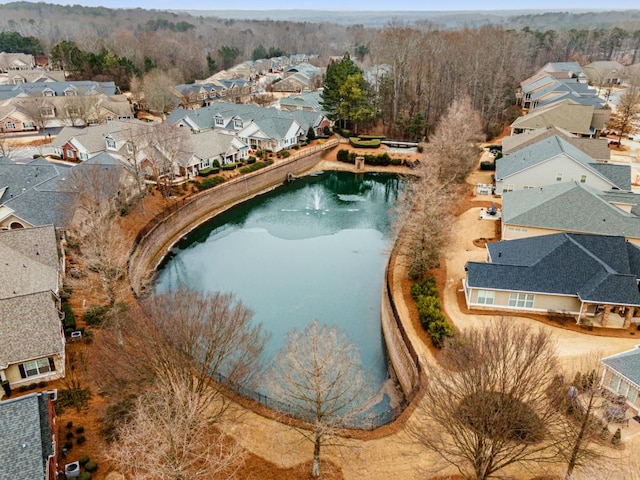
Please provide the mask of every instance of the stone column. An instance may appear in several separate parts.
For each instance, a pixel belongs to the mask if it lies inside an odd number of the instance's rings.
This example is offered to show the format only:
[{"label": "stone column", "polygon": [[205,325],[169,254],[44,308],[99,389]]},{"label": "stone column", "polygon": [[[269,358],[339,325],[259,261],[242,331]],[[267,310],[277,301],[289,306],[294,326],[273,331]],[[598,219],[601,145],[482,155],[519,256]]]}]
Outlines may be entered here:
[{"label": "stone column", "polygon": [[607,325],[609,315],[612,309],[612,306],[610,305],[606,305],[602,317],[601,323],[601,327],[606,327]]},{"label": "stone column", "polygon": [[355,160],[355,167],[356,171],[359,171],[364,170],[365,160],[364,162],[364,157],[360,156],[357,156]]},{"label": "stone column", "polygon": [[581,305],[581,307],[580,312],[578,316],[577,323],[579,325],[581,324],[583,319],[586,317],[588,306],[589,305],[583,302]]},{"label": "stone column", "polygon": [[627,307],[623,324],[623,328],[629,328],[631,323],[631,319],[633,318],[634,308],[635,307]]}]

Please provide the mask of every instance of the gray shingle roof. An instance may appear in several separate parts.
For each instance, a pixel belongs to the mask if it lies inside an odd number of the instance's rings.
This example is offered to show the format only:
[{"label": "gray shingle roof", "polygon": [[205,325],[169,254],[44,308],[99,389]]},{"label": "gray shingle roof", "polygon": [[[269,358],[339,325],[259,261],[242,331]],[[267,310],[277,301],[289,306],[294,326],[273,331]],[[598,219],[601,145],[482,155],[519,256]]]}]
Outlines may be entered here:
[{"label": "gray shingle roof", "polygon": [[615,206],[610,202],[635,205],[640,205],[640,195],[620,192],[600,192],[577,182],[565,182],[537,188],[503,193],[503,223],[511,225],[534,227],[577,233],[616,235],[632,238],[640,238],[640,217]]},{"label": "gray shingle roof", "polygon": [[0,85],[0,98],[5,99],[11,98],[26,94],[32,96],[42,96],[44,91],[49,90],[55,92],[55,97],[64,97],[66,91],[73,90],[79,95],[87,95],[99,93],[106,95],[115,95],[117,92],[117,88],[114,82],[76,81],[64,81],[62,82],[48,82],[22,83],[15,85]]},{"label": "gray shingle roof", "polygon": [[66,184],[66,168],[51,164],[41,157],[26,164],[18,164],[11,162],[0,162],[0,192],[5,189],[0,199],[0,204],[6,206],[14,211],[17,216],[35,226],[54,224],[57,228],[65,228],[72,219],[75,209],[76,194],[71,191],[71,186]]},{"label": "gray shingle roof", "polygon": [[615,371],[636,385],[640,387],[640,347],[637,347],[631,350],[627,351],[601,359],[601,362],[608,366]]},{"label": "gray shingle roof", "polygon": [[559,155],[564,154],[573,159],[598,176],[606,178],[614,186],[622,190],[631,190],[631,170],[629,165],[620,165],[605,163],[599,163],[584,152],[559,136],[554,135],[520,149],[501,158],[496,161],[496,178],[503,179],[553,158]]},{"label": "gray shingle roof", "polygon": [[516,119],[510,126],[515,129],[533,129],[542,128],[554,125],[564,129],[572,133],[591,135],[595,133],[592,127],[592,122],[594,115],[595,108],[591,105],[584,105],[578,104],[572,100],[564,100],[546,107],[535,109],[530,113]]},{"label": "gray shingle roof", "polygon": [[478,288],[577,296],[583,301],[640,306],[640,295],[636,284],[640,276],[637,247],[625,241],[624,237],[562,233],[493,243],[486,245],[493,263],[467,262],[467,280],[470,287]]},{"label": "gray shingle roof", "polygon": [[35,393],[0,402],[0,467],[0,480],[43,480],[47,478],[45,470],[46,466],[46,460],[53,452],[46,393]]}]

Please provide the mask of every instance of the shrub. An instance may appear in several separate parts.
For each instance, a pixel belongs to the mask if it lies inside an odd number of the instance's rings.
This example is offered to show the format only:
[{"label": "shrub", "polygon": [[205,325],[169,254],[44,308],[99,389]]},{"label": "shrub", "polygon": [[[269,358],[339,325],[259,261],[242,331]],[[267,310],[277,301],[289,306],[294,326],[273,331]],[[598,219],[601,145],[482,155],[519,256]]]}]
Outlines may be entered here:
[{"label": "shrub", "polygon": [[362,140],[373,140],[377,139],[378,140],[384,140],[386,137],[383,135],[379,136],[373,135],[361,135],[358,137]]},{"label": "shrub", "polygon": [[74,428],[73,427],[73,423],[74,422],[71,421],[67,422],[66,427],[68,429]]},{"label": "shrub", "polygon": [[101,426],[100,432],[107,442],[111,442],[117,439],[118,428],[130,419],[134,409],[135,396],[130,396],[129,398],[122,400],[107,407],[104,416],[100,418]]},{"label": "shrub", "polygon": [[340,129],[340,133],[343,137],[347,138],[350,138],[351,136],[351,131],[347,129],[342,129],[341,131]]},{"label": "shrub", "polygon": [[293,145],[291,148],[294,150],[298,150],[300,147],[300,145],[296,144],[297,145]]},{"label": "shrub", "polygon": [[337,160],[341,162],[348,162],[349,160],[349,151],[344,149],[340,149],[337,153]]},{"label": "shrub", "polygon": [[311,141],[315,139],[316,138],[316,134],[313,128],[314,127],[309,127],[308,131],[307,132],[307,137],[308,141]]},{"label": "shrub", "polygon": [[416,149],[418,153],[423,153],[424,149],[424,144],[419,142],[416,148]]},{"label": "shrub", "polygon": [[247,159],[247,164],[252,164],[256,163],[257,159],[255,158],[257,157],[251,156]]},{"label": "shrub", "polygon": [[290,152],[286,150],[282,150],[280,153],[281,157],[283,158],[287,158],[289,157],[291,153]]},{"label": "shrub", "polygon": [[368,140],[361,140],[356,137],[349,137],[349,144],[355,148],[378,148],[382,142],[378,139]]},{"label": "shrub", "polygon": [[301,145],[299,146],[304,147],[308,145],[308,142],[304,141],[299,144]]},{"label": "shrub", "polygon": [[34,159],[41,157],[41,155],[39,154],[33,154],[32,157]]},{"label": "shrub", "polygon": [[257,162],[242,168],[240,170],[241,173],[244,174],[250,173],[266,167],[272,164],[273,164],[273,160],[266,160],[268,161],[261,162]]},{"label": "shrub", "polygon": [[218,168],[220,167],[220,163],[218,159],[214,159],[212,163],[212,167],[214,168]]},{"label": "shrub", "polygon": [[83,315],[83,319],[87,325],[96,326],[102,325],[110,309],[108,306],[102,306],[94,305],[87,308],[87,309]]},{"label": "shrub", "polygon": [[91,460],[85,464],[85,470],[88,472],[94,472],[96,469],[97,471],[98,466],[96,462]]},{"label": "shrub", "polygon": [[77,445],[81,445],[85,443],[86,441],[86,437],[84,435],[80,435],[76,440]]},{"label": "shrub", "polygon": [[64,301],[62,305],[62,310],[64,314],[64,319],[63,323],[65,330],[69,329],[75,330],[76,324],[75,316],[73,312],[69,303]]},{"label": "shrub", "polygon": [[72,288],[69,284],[64,284],[61,290],[60,295],[60,300],[65,301],[69,299],[72,293]]},{"label": "shrub", "polygon": [[27,388],[29,390],[33,390],[37,388],[37,383],[33,382],[34,383],[30,383]]},{"label": "shrub", "polygon": [[201,182],[196,182],[195,184],[196,188],[200,191],[206,190],[214,187],[222,183],[226,180],[222,177],[218,176],[216,177],[212,177],[206,178]]},{"label": "shrub", "polygon": [[37,386],[39,387],[37,388],[42,388],[46,387],[46,382],[44,381],[40,381],[41,382],[38,382]]},{"label": "shrub", "polygon": [[74,433],[72,431],[68,431],[65,436],[66,439],[69,440],[75,437]]},{"label": "shrub", "polygon": [[402,159],[394,158],[392,158],[391,161],[391,165],[398,166],[402,165]]},{"label": "shrub", "polygon": [[82,426],[78,426],[80,427],[77,427],[75,431],[77,433],[75,434],[80,434],[84,433],[84,427]]},{"label": "shrub", "polygon": [[220,167],[208,167],[210,168],[206,168],[199,171],[198,174],[203,177],[207,177],[207,176],[219,173],[220,169]]},{"label": "shrub", "polygon": [[621,442],[621,429],[619,428],[617,428],[611,440],[611,443],[614,445],[619,445]]},{"label": "shrub", "polygon": [[480,164],[480,170],[487,171],[495,171],[496,168],[495,163],[496,162],[486,161],[482,161]]},{"label": "shrub", "polygon": [[434,277],[428,277],[420,282],[416,283],[411,286],[410,291],[412,298],[417,301],[420,295],[439,297],[435,279]]},{"label": "shrub", "polygon": [[79,473],[81,474],[77,477],[78,479],[79,480],[91,480],[91,473],[84,471],[86,472]]},{"label": "shrub", "polygon": [[28,389],[29,388],[25,385],[21,385],[18,389],[19,392],[26,392]]},{"label": "shrub", "polygon": [[91,344],[93,340],[93,332],[92,330],[88,330],[83,336],[83,340],[85,344]]},{"label": "shrub", "polygon": [[428,333],[434,346],[437,348],[442,348],[445,338],[453,336],[454,332],[452,325],[444,319],[432,322],[428,328]]},{"label": "shrub", "polygon": [[74,444],[70,441],[66,441],[63,446],[64,450],[65,448],[68,452],[68,450],[72,449],[73,445]]},{"label": "shrub", "polygon": [[227,171],[233,170],[237,168],[238,164],[236,163],[227,163],[221,166],[222,170]]},{"label": "shrub", "polygon": [[325,125],[323,129],[323,135],[327,136],[325,137],[330,137],[332,135],[332,131],[331,131],[330,127]]},{"label": "shrub", "polygon": [[12,390],[10,383],[8,380],[3,380],[1,383],[1,385],[3,389],[6,396],[9,397],[11,396]]},{"label": "shrub", "polygon": [[78,461],[81,466],[87,465],[85,464],[88,463],[90,459],[87,455],[84,455],[80,457]]}]

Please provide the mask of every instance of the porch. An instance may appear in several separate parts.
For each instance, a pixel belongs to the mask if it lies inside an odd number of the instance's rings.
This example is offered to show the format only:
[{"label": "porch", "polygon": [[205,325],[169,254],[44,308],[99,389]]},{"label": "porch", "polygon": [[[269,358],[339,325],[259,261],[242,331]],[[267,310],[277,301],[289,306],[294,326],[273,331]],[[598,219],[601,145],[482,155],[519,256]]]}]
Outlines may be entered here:
[{"label": "porch", "polygon": [[633,322],[640,322],[639,314],[636,307],[627,305],[597,304],[590,304],[583,301],[577,320],[577,325],[594,325],[609,328],[618,328],[625,329],[630,327]]}]

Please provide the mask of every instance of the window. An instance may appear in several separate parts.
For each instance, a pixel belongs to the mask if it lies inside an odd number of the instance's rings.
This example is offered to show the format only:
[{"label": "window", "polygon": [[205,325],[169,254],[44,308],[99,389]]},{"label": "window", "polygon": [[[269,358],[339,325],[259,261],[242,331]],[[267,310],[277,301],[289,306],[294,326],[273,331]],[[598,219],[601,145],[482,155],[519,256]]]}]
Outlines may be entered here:
[{"label": "window", "polygon": [[65,91],[65,96],[77,96],[77,91],[74,89],[69,89]]},{"label": "window", "polygon": [[80,109],[77,107],[73,106],[69,106],[68,108],[67,106],[67,111],[68,115],[72,117],[76,117],[80,115]]},{"label": "window", "polygon": [[127,152],[128,154],[132,154],[134,153],[133,146],[129,143],[127,143],[126,146]]},{"label": "window", "polygon": [[33,122],[24,122],[23,127],[24,130],[34,130],[35,128],[35,126]]},{"label": "window", "polygon": [[70,149],[69,149],[67,150],[66,151],[66,155],[64,155],[68,158],[75,158],[74,151]]},{"label": "window", "polygon": [[515,293],[511,293],[509,297],[509,306],[519,308],[533,308],[534,300],[534,294]]},{"label": "window", "polygon": [[106,148],[112,150],[116,150],[116,143],[115,141],[112,137],[108,136],[106,137],[105,138],[106,144]]},{"label": "window", "polygon": [[218,126],[224,126],[224,121],[222,117],[215,116],[215,125]]},{"label": "window", "polygon": [[83,161],[84,161],[88,160],[88,154],[86,153],[79,153],[79,159]]},{"label": "window", "polygon": [[587,175],[581,175],[580,182],[581,183],[586,183],[587,179]]},{"label": "window", "polygon": [[561,182],[563,178],[563,174],[560,172],[556,174],[556,180],[557,182]]},{"label": "window", "polygon": [[20,365],[19,366],[20,373],[22,378],[26,378],[41,375],[55,370],[55,366],[52,359],[45,358],[43,359],[39,359],[34,361],[26,362]]},{"label": "window", "polygon": [[525,185],[523,187],[524,190],[530,189],[534,189],[537,187],[533,186]]},{"label": "window", "polygon": [[478,292],[477,303],[479,304],[483,304],[490,305],[494,304],[495,295],[495,291],[491,291],[479,290]]},{"label": "window", "polygon": [[55,92],[53,90],[47,89],[45,90],[43,90],[43,96],[48,96],[50,97],[55,96]]},{"label": "window", "polygon": [[52,107],[42,107],[40,110],[43,117],[54,117],[54,111]]},{"label": "window", "polygon": [[15,124],[11,122],[8,122],[5,124],[5,128],[8,129],[15,129]]},{"label": "window", "polygon": [[635,405],[638,397],[638,390],[635,386],[630,386],[627,395],[627,399],[630,404]]},{"label": "window", "polygon": [[505,184],[503,188],[503,193],[506,192],[510,192],[514,190],[514,185],[512,184]]},{"label": "window", "polygon": [[239,129],[240,129],[243,127],[243,123],[242,119],[234,119],[234,128]]},{"label": "window", "polygon": [[617,375],[612,375],[611,379],[610,377],[609,387],[612,391],[617,393],[620,385],[620,377],[616,376]]}]

